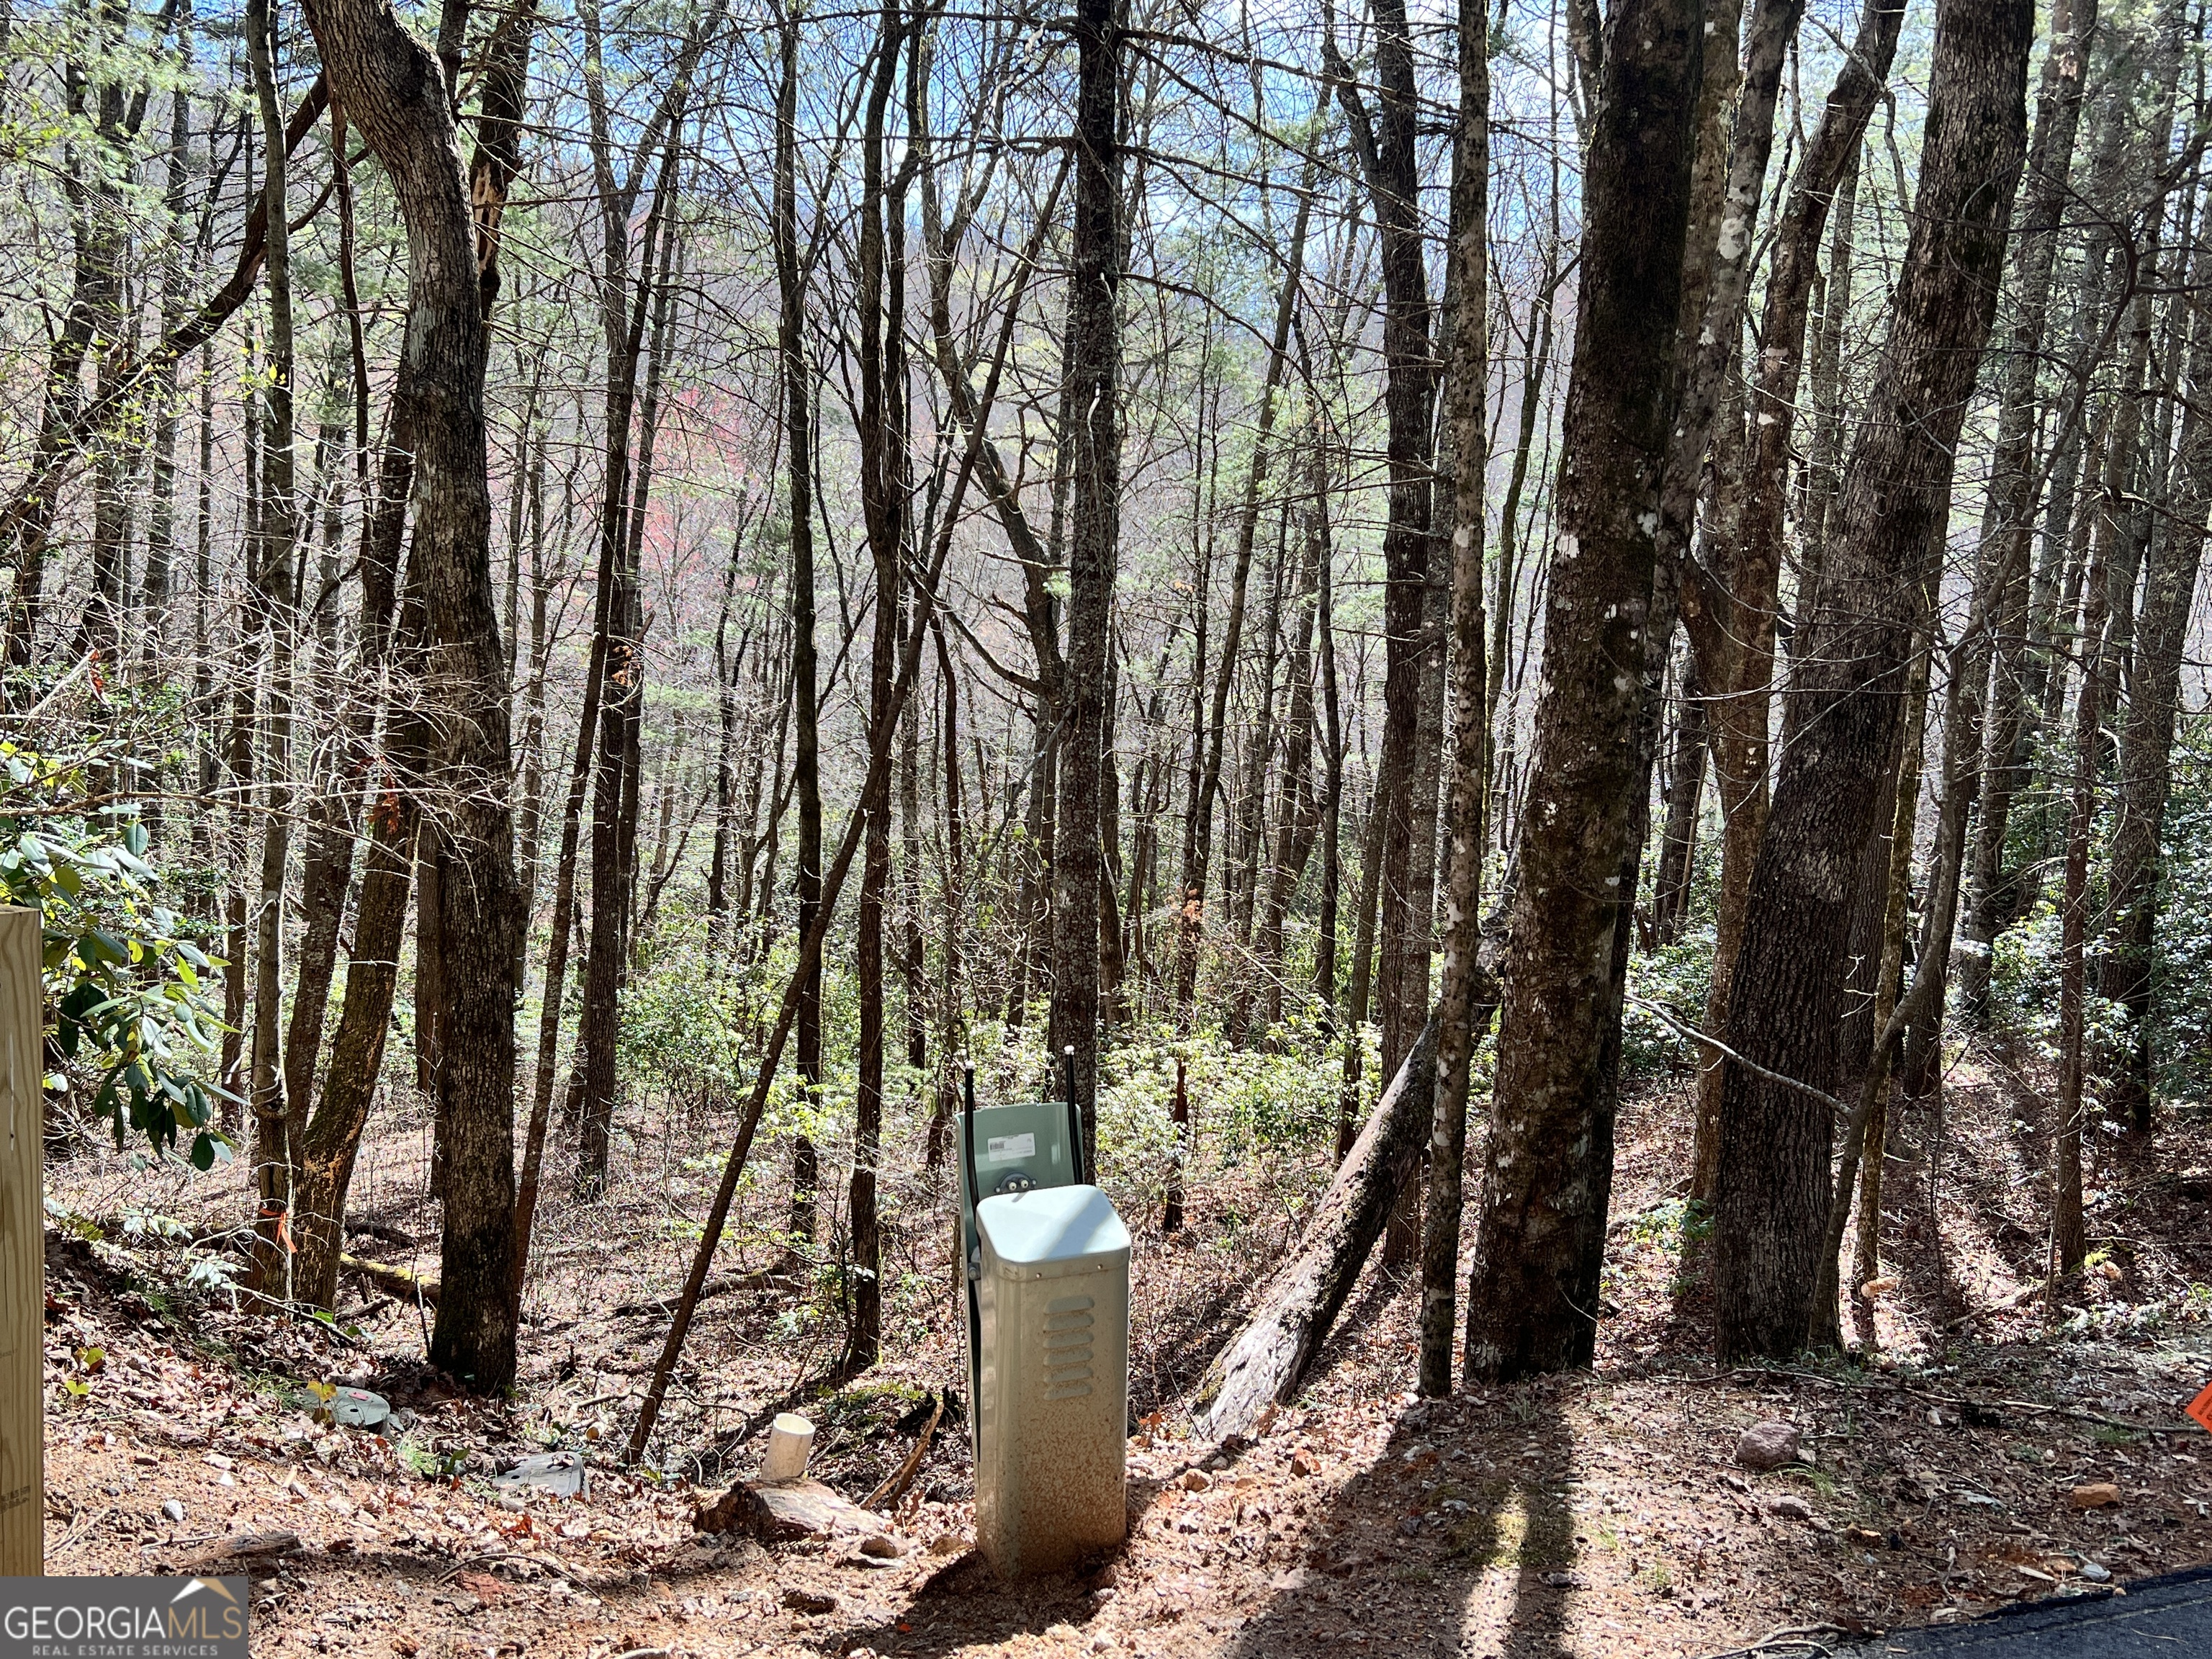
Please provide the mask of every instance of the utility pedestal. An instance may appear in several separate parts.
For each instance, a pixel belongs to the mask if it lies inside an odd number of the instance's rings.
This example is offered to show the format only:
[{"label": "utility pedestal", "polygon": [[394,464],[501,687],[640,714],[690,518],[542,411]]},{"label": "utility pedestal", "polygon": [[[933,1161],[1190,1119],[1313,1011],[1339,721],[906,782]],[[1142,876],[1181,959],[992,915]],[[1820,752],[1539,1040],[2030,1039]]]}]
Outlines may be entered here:
[{"label": "utility pedestal", "polygon": [[1104,1194],[1082,1179],[1081,1140],[1073,1107],[1061,1102],[975,1109],[971,1072],[961,1127],[962,1238],[969,1365],[969,1423],[975,1459],[977,1546],[1003,1577],[1060,1570],[1125,1536],[1130,1234]]}]

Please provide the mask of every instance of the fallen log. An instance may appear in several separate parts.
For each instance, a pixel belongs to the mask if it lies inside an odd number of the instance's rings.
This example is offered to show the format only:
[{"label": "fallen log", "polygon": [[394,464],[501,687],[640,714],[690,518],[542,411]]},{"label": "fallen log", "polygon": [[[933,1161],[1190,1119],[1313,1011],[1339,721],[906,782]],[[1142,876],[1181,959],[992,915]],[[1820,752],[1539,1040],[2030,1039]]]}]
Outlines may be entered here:
[{"label": "fallen log", "polygon": [[1328,1336],[1392,1209],[1403,1170],[1418,1155],[1431,1130],[1436,1088],[1437,1015],[1433,1012],[1337,1171],[1295,1255],[1272,1280],[1254,1314],[1210,1367],[1199,1391],[1192,1433],[1203,1441],[1251,1431],[1265,1411],[1291,1399]]},{"label": "fallen log", "polygon": [[410,1302],[418,1297],[425,1304],[434,1308],[439,1303],[441,1286],[438,1280],[425,1278],[411,1270],[373,1261],[350,1254],[340,1254],[340,1268],[356,1272],[379,1289]]},{"label": "fallen log", "polygon": [[[672,1313],[677,1304],[676,1297],[653,1297],[617,1304],[612,1310],[615,1317],[632,1317],[644,1316],[666,1316]],[[715,1276],[701,1287],[697,1299],[703,1300],[742,1290],[757,1288],[757,1281],[761,1276],[732,1273]]]}]

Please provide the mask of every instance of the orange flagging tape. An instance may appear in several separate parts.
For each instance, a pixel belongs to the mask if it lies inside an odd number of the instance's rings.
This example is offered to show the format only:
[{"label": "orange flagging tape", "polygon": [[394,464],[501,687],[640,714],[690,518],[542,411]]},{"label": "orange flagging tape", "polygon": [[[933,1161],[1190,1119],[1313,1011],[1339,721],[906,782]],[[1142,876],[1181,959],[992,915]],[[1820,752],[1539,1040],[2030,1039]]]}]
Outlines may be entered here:
[{"label": "orange flagging tape", "polygon": [[2186,1414],[2209,1431],[2212,1433],[2212,1385],[2209,1385],[2185,1407]]}]

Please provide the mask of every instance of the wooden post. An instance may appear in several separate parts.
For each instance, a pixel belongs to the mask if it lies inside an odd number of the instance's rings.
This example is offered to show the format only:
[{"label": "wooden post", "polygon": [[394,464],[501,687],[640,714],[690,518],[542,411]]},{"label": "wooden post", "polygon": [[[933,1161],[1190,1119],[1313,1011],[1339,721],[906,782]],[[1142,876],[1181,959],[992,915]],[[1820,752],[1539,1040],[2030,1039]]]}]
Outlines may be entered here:
[{"label": "wooden post", "polygon": [[0,906],[0,1577],[43,1575],[43,1283],[41,918],[36,909]]}]

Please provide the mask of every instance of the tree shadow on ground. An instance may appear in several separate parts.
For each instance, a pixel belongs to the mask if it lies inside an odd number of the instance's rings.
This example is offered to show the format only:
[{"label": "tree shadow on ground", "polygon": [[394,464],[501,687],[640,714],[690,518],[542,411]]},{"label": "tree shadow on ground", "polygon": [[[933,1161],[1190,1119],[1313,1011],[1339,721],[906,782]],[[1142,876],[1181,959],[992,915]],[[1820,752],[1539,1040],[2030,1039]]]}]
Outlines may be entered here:
[{"label": "tree shadow on ground", "polygon": [[1127,1482],[1128,1530],[1121,1544],[1086,1559],[1065,1572],[1034,1576],[1012,1583],[1000,1579],[979,1551],[971,1549],[937,1570],[913,1591],[902,1613],[842,1632],[843,1650],[866,1646],[884,1656],[938,1656],[1048,1632],[1057,1626],[1081,1626],[1101,1609],[1101,1583],[1111,1581],[1167,1480],[1133,1475]]},{"label": "tree shadow on ground", "polygon": [[[1270,1600],[1243,1622],[1231,1651],[1243,1659],[1361,1653],[1421,1659],[1554,1659],[1566,1652],[1562,1636],[1577,1580],[1573,1440],[1552,1388],[1539,1382],[1508,1390],[1504,1397],[1519,1425],[1510,1437],[1472,1432],[1476,1405],[1464,1399],[1415,1403],[1401,1413],[1382,1456],[1337,1492],[1303,1561],[1273,1578]],[[1510,1458],[1496,1449],[1507,1437],[1520,1449]]]}]

